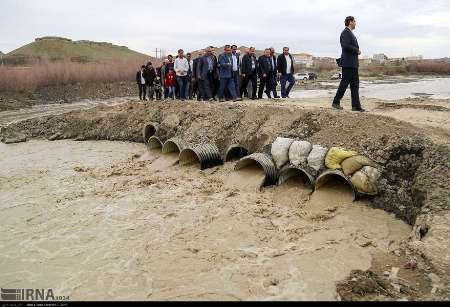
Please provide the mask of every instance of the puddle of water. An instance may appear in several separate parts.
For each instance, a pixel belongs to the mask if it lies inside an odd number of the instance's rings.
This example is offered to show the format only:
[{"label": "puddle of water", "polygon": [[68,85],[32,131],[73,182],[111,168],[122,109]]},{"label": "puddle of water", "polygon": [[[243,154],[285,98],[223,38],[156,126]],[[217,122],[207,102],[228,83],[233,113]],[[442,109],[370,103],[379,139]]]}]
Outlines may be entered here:
[{"label": "puddle of water", "polygon": [[[362,81],[360,87],[360,95],[363,97],[373,98],[387,100],[396,100],[410,98],[422,97],[436,99],[450,99],[450,78],[434,78],[432,79],[428,79],[416,80],[418,79],[394,80]],[[332,97],[336,94],[336,90],[312,90],[308,91],[298,91],[292,92],[291,98],[309,98]],[[348,89],[346,95],[350,96],[350,89]]]}]

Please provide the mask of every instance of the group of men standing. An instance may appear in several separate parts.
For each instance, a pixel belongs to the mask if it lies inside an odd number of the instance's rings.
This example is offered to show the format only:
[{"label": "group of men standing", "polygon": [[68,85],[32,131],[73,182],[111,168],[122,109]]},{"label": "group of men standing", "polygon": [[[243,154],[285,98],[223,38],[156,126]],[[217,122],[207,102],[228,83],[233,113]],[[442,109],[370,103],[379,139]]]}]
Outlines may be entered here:
[{"label": "group of men standing", "polygon": [[[184,100],[196,97],[198,101],[223,101],[227,100],[240,101],[245,96],[253,100],[262,99],[264,93],[270,98],[279,98],[277,91],[278,82],[281,82],[281,98],[289,98],[289,94],[295,83],[294,74],[294,60],[287,47],[283,48],[283,54],[276,56],[274,48],[267,48],[262,56],[256,57],[255,48],[251,47],[247,49],[245,55],[241,57],[240,51],[236,45],[225,45],[223,53],[217,57],[214,53],[214,47],[208,47],[200,51],[194,60],[189,52],[185,57],[184,52],[181,48],[175,60],[169,55],[161,67],[155,69],[150,61],[146,66],[142,66],[136,75],[136,80],[139,87],[140,99],[146,100],[147,94],[151,100],[156,92],[157,99],[168,98]],[[157,91],[157,82],[163,90]],[[248,87],[251,82],[251,93],[248,92]]]},{"label": "group of men standing", "polygon": [[[281,98],[289,98],[289,94],[295,83],[294,76],[294,60],[287,47],[283,48],[283,54],[277,57],[274,48],[267,48],[262,56],[258,57],[256,56],[254,47],[250,47],[242,58],[236,45],[226,45],[222,54],[217,57],[214,55],[212,47],[208,47],[200,52],[199,56],[194,61],[194,73],[193,80],[198,85],[197,100],[212,101],[216,99],[216,94],[220,101],[224,101],[225,98],[237,101],[241,100],[244,95],[253,100],[263,98],[265,92],[268,98],[280,98],[277,93],[277,89],[278,79],[281,83]],[[248,93],[248,86],[251,81],[252,93]],[[259,91],[258,88],[258,78],[259,80]]]}]

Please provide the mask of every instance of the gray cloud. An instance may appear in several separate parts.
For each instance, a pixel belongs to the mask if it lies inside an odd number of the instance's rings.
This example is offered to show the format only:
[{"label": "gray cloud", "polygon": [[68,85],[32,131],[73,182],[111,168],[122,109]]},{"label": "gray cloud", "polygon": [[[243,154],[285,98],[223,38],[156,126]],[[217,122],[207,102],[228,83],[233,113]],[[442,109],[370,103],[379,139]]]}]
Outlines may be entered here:
[{"label": "gray cloud", "polygon": [[358,0],[342,3],[331,0],[308,1],[304,0],[286,0],[279,2],[260,0],[256,2],[235,2],[198,0],[184,1],[152,1],[138,0],[122,1],[90,0],[68,1],[46,0],[35,1],[23,0],[0,0],[0,50],[8,52],[40,36],[49,35],[65,36],[74,39],[85,39],[113,42],[149,54],[157,47],[164,48],[171,52],[181,47],[187,50],[195,50],[210,44],[219,45],[232,42],[241,45],[255,45],[258,49],[271,45],[278,49],[288,44],[294,52],[304,51],[323,56],[337,56],[340,51],[338,40],[345,16],[354,15],[358,22],[357,35],[364,54],[369,55],[379,52],[384,52],[391,56],[405,56],[411,53],[422,54],[429,58],[450,56],[449,20],[450,16],[450,2],[446,0],[421,1],[417,0],[379,1]]}]

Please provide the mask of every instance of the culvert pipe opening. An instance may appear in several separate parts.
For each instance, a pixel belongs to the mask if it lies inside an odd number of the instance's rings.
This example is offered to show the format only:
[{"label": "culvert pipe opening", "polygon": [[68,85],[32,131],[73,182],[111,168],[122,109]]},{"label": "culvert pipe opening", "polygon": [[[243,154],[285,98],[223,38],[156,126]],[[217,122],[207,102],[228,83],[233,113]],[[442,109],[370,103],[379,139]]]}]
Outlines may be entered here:
[{"label": "culvert pipe opening", "polygon": [[147,146],[150,150],[162,150],[163,144],[161,140],[157,137],[155,136],[151,136],[148,141]]},{"label": "culvert pipe opening", "polygon": [[191,149],[185,149],[180,153],[179,160],[179,164],[182,166],[192,165],[196,165],[200,166],[200,160],[196,153]]},{"label": "culvert pipe opening", "polygon": [[245,157],[249,154],[249,151],[245,148],[241,146],[237,145],[233,145],[229,147],[225,155],[225,160],[226,162],[237,161]]},{"label": "culvert pipe opening", "polygon": [[301,186],[306,186],[312,189],[314,189],[315,182],[314,177],[305,170],[301,168],[292,166],[288,166],[281,170],[279,175],[278,184],[278,185],[282,185],[288,183],[292,183]]},{"label": "culvert pipe opening", "polygon": [[180,154],[182,147],[179,141],[175,140],[169,140],[165,142],[162,148],[162,153],[165,154],[172,154],[170,153]]},{"label": "culvert pipe opening", "polygon": [[348,195],[350,199],[355,200],[357,199],[357,193],[350,179],[341,172],[339,171],[326,171],[318,177],[315,184],[315,188],[316,192],[325,191],[325,190],[329,191],[333,191],[336,195],[341,195],[343,196]]},{"label": "culvert pipe opening", "polygon": [[151,123],[147,124],[146,124],[143,129],[143,137],[144,143],[148,143],[150,138],[156,134],[157,130],[157,128],[155,124]]},{"label": "culvert pipe opening", "polygon": [[224,164],[219,151],[216,145],[212,144],[202,144],[204,145],[199,145],[187,148],[184,149],[180,154],[180,165],[187,165],[198,164],[202,170]]},{"label": "culvert pipe opening", "polygon": [[251,178],[248,180],[258,180],[259,178],[255,171],[262,169],[263,173],[262,182],[261,186],[268,186],[276,184],[277,180],[277,169],[271,157],[266,154],[257,153],[246,157],[237,162],[235,167],[235,171],[240,173],[243,175],[247,175]]}]

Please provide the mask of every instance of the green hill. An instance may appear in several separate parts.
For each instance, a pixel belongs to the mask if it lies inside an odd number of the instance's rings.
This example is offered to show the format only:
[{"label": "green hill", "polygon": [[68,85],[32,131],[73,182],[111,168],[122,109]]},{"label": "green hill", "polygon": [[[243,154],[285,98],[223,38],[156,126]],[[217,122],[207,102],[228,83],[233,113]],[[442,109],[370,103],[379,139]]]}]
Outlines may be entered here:
[{"label": "green hill", "polygon": [[149,56],[129,49],[124,46],[119,46],[109,43],[88,41],[84,40],[80,41],[73,41],[67,38],[53,37],[38,38],[33,42],[17,49],[7,54],[5,60],[14,64],[18,64],[32,62],[38,60],[48,60],[52,61],[61,60],[67,60],[75,62],[101,62],[111,60],[142,60],[149,59]]}]

